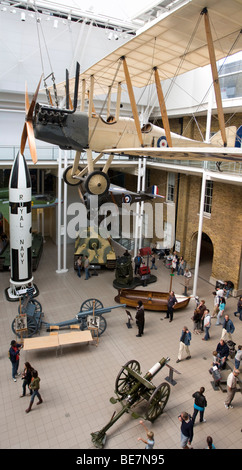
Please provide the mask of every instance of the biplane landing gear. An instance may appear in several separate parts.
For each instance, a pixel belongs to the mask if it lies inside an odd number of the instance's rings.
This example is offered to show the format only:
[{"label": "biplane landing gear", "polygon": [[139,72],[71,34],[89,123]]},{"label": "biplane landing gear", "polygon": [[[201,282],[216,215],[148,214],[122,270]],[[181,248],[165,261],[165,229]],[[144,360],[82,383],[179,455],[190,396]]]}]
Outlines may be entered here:
[{"label": "biplane landing gear", "polygon": [[149,399],[147,406],[147,408],[145,414],[145,419],[146,419],[152,422],[161,414],[162,414],[163,410],[164,409],[169,398],[170,392],[170,388],[169,384],[165,383],[160,384],[154,391]]},{"label": "biplane landing gear", "polygon": [[[72,170],[73,166],[71,165],[70,165],[64,170],[63,175],[63,179],[65,183],[72,186],[76,186],[80,184],[81,183],[80,179],[76,178],[74,178],[72,174]],[[79,167],[78,168],[77,174],[81,172],[83,168]]]},{"label": "biplane landing gear", "polygon": [[85,181],[85,186],[86,190],[89,194],[94,195],[100,196],[106,194],[108,191],[110,184],[109,178],[108,178],[107,174],[101,171],[92,171],[87,177]]}]

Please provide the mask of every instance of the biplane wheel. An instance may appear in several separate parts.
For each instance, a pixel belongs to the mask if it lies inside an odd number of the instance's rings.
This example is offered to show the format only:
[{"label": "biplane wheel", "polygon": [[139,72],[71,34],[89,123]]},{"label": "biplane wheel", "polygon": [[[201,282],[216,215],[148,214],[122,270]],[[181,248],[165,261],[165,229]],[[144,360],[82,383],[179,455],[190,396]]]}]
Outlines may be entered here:
[{"label": "biplane wheel", "polygon": [[80,308],[80,312],[91,311],[93,310],[93,303],[95,300],[95,310],[97,310],[101,308],[103,308],[103,306],[102,302],[97,299],[91,298],[83,302]]},{"label": "biplane wheel", "polygon": [[108,177],[107,174],[101,171],[92,171],[87,177],[85,181],[85,187],[87,192],[92,195],[96,195],[100,196],[106,194],[109,188],[110,182]]},{"label": "biplane wheel", "polygon": [[[29,303],[33,304],[35,307],[35,313],[41,313],[42,311],[42,307],[39,301],[38,301],[34,299],[29,302]],[[21,313],[25,313],[27,312],[23,311],[24,310],[26,310],[26,307],[23,307],[23,310],[22,310]],[[20,306],[18,306],[18,313],[20,314]]]},{"label": "biplane wheel", "polygon": [[152,394],[148,402],[146,411],[145,415],[145,419],[146,419],[152,422],[162,413],[164,409],[169,398],[170,392],[170,385],[165,382],[164,382],[157,387]]},{"label": "biplane wheel", "polygon": [[20,332],[15,330],[15,319],[13,320],[12,325],[12,329],[13,333],[19,337],[26,338],[32,337],[34,334],[38,332],[38,326],[36,321],[34,317],[32,316],[27,315],[27,330],[23,330],[22,332],[22,336]]},{"label": "biplane wheel", "polygon": [[129,394],[130,390],[135,383],[136,383],[136,379],[128,373],[128,371],[124,368],[127,367],[138,373],[140,373],[140,365],[138,361],[134,360],[129,360],[123,367],[120,371],[116,379],[115,386],[115,392],[119,395],[124,398]]},{"label": "biplane wheel", "polygon": [[[65,183],[72,186],[76,186],[80,184],[81,182],[79,179],[73,178],[72,173],[73,166],[71,165],[64,170],[63,175],[63,179]],[[79,165],[78,168],[79,173],[82,169]]]}]

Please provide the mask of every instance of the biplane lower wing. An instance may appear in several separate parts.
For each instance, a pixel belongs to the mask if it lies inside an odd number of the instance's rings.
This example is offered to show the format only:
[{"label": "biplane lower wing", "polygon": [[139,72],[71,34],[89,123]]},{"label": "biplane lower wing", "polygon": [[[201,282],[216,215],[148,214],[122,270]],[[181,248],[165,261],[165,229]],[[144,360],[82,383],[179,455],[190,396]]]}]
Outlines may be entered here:
[{"label": "biplane lower wing", "polygon": [[119,148],[107,149],[103,150],[103,153],[134,156],[141,157],[149,157],[162,159],[167,160],[184,160],[203,161],[226,162],[224,161],[242,162],[242,148],[228,147],[215,148],[191,147],[187,148],[179,147],[172,147],[174,148],[166,147],[160,148],[146,147],[138,148]]}]

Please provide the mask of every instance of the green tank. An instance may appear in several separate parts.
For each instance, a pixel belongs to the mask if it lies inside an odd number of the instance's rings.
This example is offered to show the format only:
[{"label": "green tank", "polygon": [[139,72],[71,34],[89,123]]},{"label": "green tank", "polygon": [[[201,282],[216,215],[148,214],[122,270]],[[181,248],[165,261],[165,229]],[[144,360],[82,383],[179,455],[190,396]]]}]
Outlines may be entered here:
[{"label": "green tank", "polygon": [[83,262],[84,260],[84,256],[88,256],[89,261],[91,265],[103,267],[110,269],[114,269],[116,266],[116,255],[114,250],[111,244],[111,238],[107,236],[107,239],[101,237],[92,227],[89,227],[78,235],[75,242],[74,265],[74,269],[77,269],[76,263],[79,256],[83,254]]}]

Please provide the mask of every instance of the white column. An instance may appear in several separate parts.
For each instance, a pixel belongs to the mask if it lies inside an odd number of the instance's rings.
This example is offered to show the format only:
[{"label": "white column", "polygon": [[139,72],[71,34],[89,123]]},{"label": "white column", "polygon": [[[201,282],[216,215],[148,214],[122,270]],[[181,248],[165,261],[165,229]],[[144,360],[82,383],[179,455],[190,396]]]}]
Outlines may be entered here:
[{"label": "white column", "polygon": [[[139,240],[139,250],[142,246],[142,236],[143,220],[144,206],[144,202],[143,200],[140,204],[140,212],[139,223],[140,227]],[[146,169],[146,158],[143,158],[142,163],[141,180],[142,184],[141,187],[141,191],[143,192],[145,191]]]},{"label": "white column", "polygon": [[193,287],[193,294],[194,298],[196,296],[199,267],[200,255],[201,249],[202,231],[203,225],[204,203],[205,197],[206,179],[210,179],[205,171],[203,171],[202,185],[201,189],[200,208],[199,219],[199,223],[197,239],[196,259],[195,262],[194,278]]},{"label": "white column", "polygon": [[61,201],[62,193],[61,189],[62,181],[62,166],[61,162],[62,158],[62,151],[63,150],[59,149],[58,158],[58,194],[57,215],[57,268],[56,272],[59,273],[61,272]]},{"label": "white column", "polygon": [[[62,272],[65,272],[69,270],[66,267],[66,259],[67,239],[67,184],[63,183],[64,184],[64,188],[63,207],[63,225],[62,229],[63,237],[63,267]],[[67,152],[65,149],[64,154],[64,169],[68,168],[67,167]]]},{"label": "white column", "polygon": [[[67,218],[67,185],[63,181],[63,163],[66,169],[67,163],[67,153],[65,150],[64,157],[64,162],[62,162],[62,151],[63,150],[59,149],[58,172],[58,189],[57,220],[57,268],[56,273],[64,273],[68,271],[66,267],[66,255],[67,223],[66,224]],[[63,226],[62,223],[62,193],[63,191]],[[62,190],[62,186],[64,183],[64,189]]]},{"label": "white column", "polygon": [[[139,220],[139,216],[138,216],[134,218],[135,222],[135,239],[134,252],[134,256],[136,256],[138,251],[138,234]],[[137,192],[141,191],[140,190],[141,184],[141,158],[139,158],[138,163],[138,168],[137,187]],[[136,210],[137,214],[139,214],[140,208],[139,203],[136,203]]]}]

